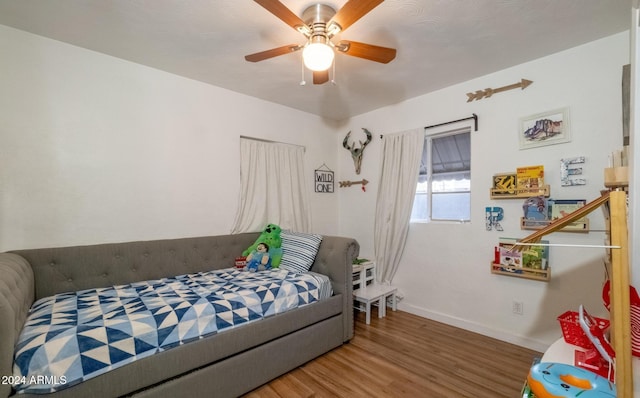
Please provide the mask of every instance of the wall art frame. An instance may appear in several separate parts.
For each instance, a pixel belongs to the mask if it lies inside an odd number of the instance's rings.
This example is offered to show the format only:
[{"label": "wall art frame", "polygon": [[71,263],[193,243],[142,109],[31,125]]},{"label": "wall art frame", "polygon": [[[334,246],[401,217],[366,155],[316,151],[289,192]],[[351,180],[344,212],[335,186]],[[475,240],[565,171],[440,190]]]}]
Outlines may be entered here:
[{"label": "wall art frame", "polygon": [[568,107],[565,107],[519,118],[519,142],[521,150],[525,149],[570,142],[571,140],[571,130]]},{"label": "wall art frame", "polygon": [[334,193],[334,172],[327,166],[323,163],[324,164],[314,171],[314,180],[315,192],[322,193]]}]

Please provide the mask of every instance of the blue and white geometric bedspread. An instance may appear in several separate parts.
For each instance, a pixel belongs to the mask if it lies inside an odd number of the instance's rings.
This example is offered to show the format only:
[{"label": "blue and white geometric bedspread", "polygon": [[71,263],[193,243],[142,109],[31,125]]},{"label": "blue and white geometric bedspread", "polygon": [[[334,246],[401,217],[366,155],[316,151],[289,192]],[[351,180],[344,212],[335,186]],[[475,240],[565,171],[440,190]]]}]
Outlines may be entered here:
[{"label": "blue and white geometric bedspread", "polygon": [[20,393],[48,393],[68,387],[134,361],[208,335],[254,321],[317,301],[319,292],[318,282],[311,274],[297,274],[278,269],[251,273],[229,268],[225,269],[111,287],[60,294],[39,300],[33,305],[16,347],[14,371],[15,388]]}]

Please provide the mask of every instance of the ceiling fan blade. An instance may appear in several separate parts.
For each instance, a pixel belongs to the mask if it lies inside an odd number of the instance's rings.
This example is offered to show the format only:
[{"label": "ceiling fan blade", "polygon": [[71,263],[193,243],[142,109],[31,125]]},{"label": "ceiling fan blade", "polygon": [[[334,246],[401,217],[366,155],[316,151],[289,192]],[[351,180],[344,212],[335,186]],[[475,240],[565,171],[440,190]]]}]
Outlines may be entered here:
[{"label": "ceiling fan blade", "polygon": [[313,84],[321,84],[325,83],[330,80],[329,79],[329,72],[330,71],[327,70],[323,71],[314,71],[313,74]]},{"label": "ceiling fan blade", "polygon": [[302,47],[296,44],[292,44],[283,46],[260,52],[248,55],[245,56],[245,60],[252,62],[257,62],[278,56],[287,54],[298,50]]},{"label": "ceiling fan blade", "polygon": [[295,14],[283,4],[277,0],[253,0],[257,3],[287,24],[288,25],[297,30],[300,30],[300,27],[306,27],[306,25],[302,19]]},{"label": "ceiling fan blade", "polygon": [[335,23],[339,25],[342,31],[346,30],[350,26],[384,1],[385,0],[349,0],[333,17],[328,24]]},{"label": "ceiling fan blade", "polygon": [[359,42],[342,40],[336,47],[339,51],[348,55],[366,59],[369,60],[382,63],[388,63],[394,59],[396,55],[396,49],[378,46]]}]

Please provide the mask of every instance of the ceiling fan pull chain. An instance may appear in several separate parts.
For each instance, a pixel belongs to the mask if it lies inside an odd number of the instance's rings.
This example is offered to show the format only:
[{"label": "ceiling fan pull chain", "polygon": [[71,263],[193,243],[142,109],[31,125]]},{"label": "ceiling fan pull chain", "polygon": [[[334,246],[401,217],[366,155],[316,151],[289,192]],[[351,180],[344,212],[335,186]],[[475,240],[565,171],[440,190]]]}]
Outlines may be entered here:
[{"label": "ceiling fan pull chain", "polygon": [[306,84],[304,73],[305,71],[304,61],[302,57],[301,58],[301,80],[299,84],[301,86],[307,85]]},{"label": "ceiling fan pull chain", "polygon": [[333,85],[337,85],[335,78],[336,70],[336,61],[335,58],[332,64],[332,73],[331,84]]}]

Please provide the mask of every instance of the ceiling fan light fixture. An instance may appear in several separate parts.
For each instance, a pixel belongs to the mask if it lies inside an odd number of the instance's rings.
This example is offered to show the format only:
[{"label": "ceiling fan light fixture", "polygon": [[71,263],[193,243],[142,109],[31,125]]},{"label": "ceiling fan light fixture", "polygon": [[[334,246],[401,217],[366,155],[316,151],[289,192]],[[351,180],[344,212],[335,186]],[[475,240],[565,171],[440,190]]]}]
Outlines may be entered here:
[{"label": "ceiling fan light fixture", "polygon": [[337,44],[331,41],[385,0],[347,0],[337,12],[332,6],[320,3],[309,5],[299,17],[279,0],[253,0],[258,4],[285,23],[305,36],[306,42],[302,44],[292,44],[278,47],[245,56],[246,61],[257,62],[301,50],[303,61],[301,65],[304,84],[304,68],[313,70],[313,84],[323,84],[329,81],[329,68],[333,67],[335,76],[335,53],[339,52],[346,55],[386,64],[393,60],[396,55],[396,49],[378,46],[360,42],[342,40]]},{"label": "ceiling fan light fixture", "polygon": [[332,65],[335,55],[332,47],[322,42],[314,42],[306,45],[302,53],[304,64],[307,68],[313,71],[325,71]]}]

